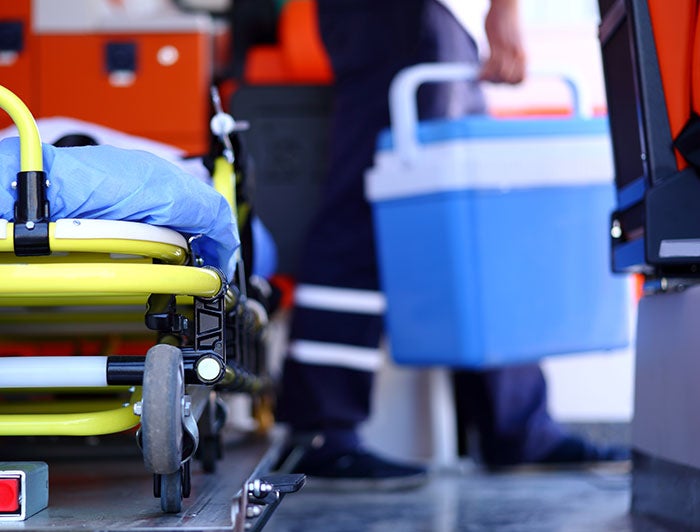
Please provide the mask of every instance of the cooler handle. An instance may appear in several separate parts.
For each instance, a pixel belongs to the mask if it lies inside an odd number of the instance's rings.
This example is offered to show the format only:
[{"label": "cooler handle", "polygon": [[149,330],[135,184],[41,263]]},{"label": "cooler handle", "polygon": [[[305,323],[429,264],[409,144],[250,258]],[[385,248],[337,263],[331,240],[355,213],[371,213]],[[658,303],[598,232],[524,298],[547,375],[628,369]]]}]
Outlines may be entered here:
[{"label": "cooler handle", "polygon": [[[452,81],[478,81],[480,66],[454,62],[456,63],[423,63],[403,69],[392,80],[389,90],[389,106],[392,137],[395,149],[400,161],[405,164],[410,164],[418,154],[417,128],[418,118],[416,95],[419,86],[427,82]],[[590,118],[592,114],[592,106],[583,92],[579,89],[582,85],[577,80],[577,76],[569,73],[537,71],[528,73],[528,76],[547,77],[558,77],[571,88],[575,116],[581,118]]]}]

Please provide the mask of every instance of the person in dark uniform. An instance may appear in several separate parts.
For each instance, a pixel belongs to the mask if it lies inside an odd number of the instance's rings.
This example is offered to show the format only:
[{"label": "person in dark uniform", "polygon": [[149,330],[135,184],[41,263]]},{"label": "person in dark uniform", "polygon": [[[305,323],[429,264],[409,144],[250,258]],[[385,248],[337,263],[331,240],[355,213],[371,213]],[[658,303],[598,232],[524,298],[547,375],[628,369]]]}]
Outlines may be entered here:
[{"label": "person in dark uniform", "polygon": [[[358,437],[357,427],[369,417],[373,376],[384,360],[379,345],[383,329],[384,300],[379,284],[371,210],[364,196],[364,172],[373,163],[377,134],[389,126],[388,89],[393,77],[403,68],[423,62],[458,62],[479,64],[476,42],[445,5],[435,0],[317,0],[320,29],[335,75],[329,165],[320,203],[304,246],[277,416],[291,428],[292,440],[307,443],[296,470],[310,476],[365,486],[404,487],[424,481],[427,471],[418,465],[397,463],[367,451]],[[536,462],[574,462],[625,458],[624,450],[600,448],[565,432],[547,413],[546,381],[538,364],[530,364],[480,372],[454,371],[462,424],[474,424],[480,436],[480,455],[489,467]],[[481,67],[481,80],[516,84],[525,77],[525,54],[521,41],[517,0],[492,0],[484,22],[491,54]],[[417,93],[420,119],[448,118],[486,112],[485,100],[478,81],[424,84]]]}]

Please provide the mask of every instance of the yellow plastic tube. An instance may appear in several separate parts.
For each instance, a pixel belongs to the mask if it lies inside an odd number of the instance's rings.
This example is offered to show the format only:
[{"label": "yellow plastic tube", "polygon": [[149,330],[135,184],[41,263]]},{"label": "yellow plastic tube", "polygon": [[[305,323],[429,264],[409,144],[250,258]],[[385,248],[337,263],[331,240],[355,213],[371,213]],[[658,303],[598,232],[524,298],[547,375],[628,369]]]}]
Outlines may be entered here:
[{"label": "yellow plastic tube", "polygon": [[43,171],[43,163],[40,134],[33,116],[23,101],[12,92],[0,84],[0,107],[6,111],[14,122],[18,129],[20,140],[20,171]]},{"label": "yellow plastic tube", "polygon": [[216,297],[225,285],[217,272],[211,269],[159,264],[1,264],[0,269],[0,278],[4,279],[0,287],[0,296],[31,297],[95,295],[116,295],[157,293],[206,297]]}]

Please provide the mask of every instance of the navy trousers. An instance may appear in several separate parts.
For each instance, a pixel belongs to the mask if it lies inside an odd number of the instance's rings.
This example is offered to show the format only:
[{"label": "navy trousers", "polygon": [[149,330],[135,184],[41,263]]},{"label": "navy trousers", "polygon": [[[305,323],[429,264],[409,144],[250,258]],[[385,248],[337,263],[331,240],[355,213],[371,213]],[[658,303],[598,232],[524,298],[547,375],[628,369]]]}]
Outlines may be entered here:
[{"label": "navy trousers", "polygon": [[[380,341],[383,330],[383,301],[379,285],[371,211],[364,195],[364,171],[372,165],[378,133],[389,126],[388,88],[392,79],[401,69],[418,63],[455,61],[472,64],[478,63],[477,48],[471,36],[443,5],[434,0],[318,0],[320,31],[335,73],[334,98],[328,168],[320,203],[304,246],[290,333],[290,350],[284,366],[278,416],[295,431],[322,430],[338,434],[338,445],[357,445],[355,427],[369,417],[372,376],[381,363]],[[538,364],[481,372],[455,371],[455,377],[464,416],[476,425],[481,437],[483,458],[493,463],[535,460],[551,450],[561,436],[558,426],[549,418],[546,406],[546,385]],[[455,82],[425,85],[418,90],[419,116],[423,119],[452,117],[485,112],[484,97],[477,83]]]}]

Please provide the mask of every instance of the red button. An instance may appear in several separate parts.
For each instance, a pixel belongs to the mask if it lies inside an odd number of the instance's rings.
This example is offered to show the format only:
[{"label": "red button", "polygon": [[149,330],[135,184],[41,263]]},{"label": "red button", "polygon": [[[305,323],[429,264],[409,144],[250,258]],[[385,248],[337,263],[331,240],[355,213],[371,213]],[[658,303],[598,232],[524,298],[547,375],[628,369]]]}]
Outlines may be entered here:
[{"label": "red button", "polygon": [[0,513],[16,513],[20,507],[19,502],[20,482],[20,478],[0,478]]}]

